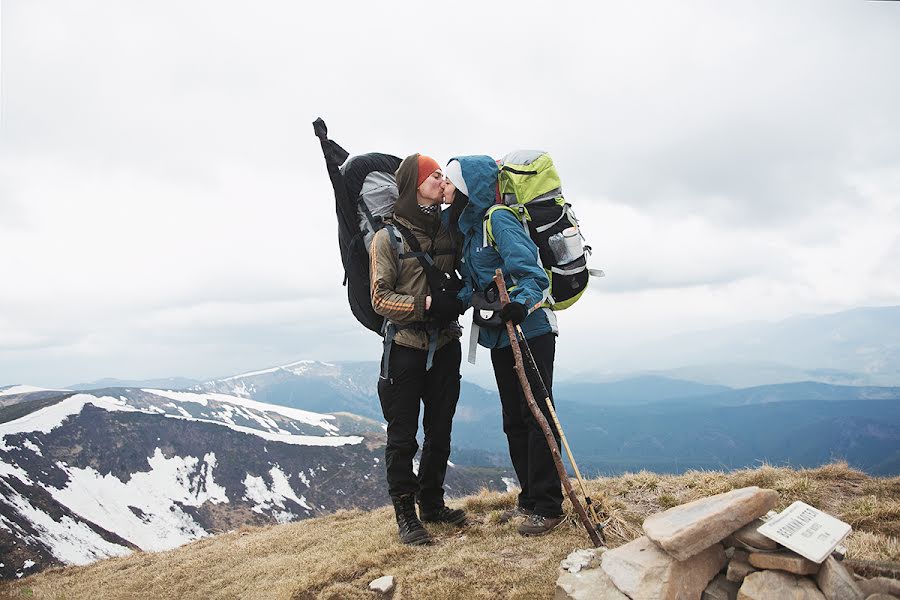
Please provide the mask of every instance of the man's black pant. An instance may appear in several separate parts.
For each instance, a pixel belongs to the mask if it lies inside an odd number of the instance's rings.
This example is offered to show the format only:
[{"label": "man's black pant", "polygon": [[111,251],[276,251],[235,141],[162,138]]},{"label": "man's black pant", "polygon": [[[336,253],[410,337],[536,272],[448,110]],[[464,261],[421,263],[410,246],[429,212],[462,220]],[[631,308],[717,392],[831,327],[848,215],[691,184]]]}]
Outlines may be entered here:
[{"label": "man's black pant", "polygon": [[[553,517],[561,515],[563,498],[560,479],[546,439],[542,431],[527,404],[514,368],[514,359],[511,347],[491,350],[492,362],[502,405],[503,429],[508,439],[510,456],[521,487],[518,503],[522,508],[529,509],[542,516]],[[552,383],[556,336],[551,332],[527,341],[541,377],[552,399]],[[526,367],[537,404],[547,420],[559,446],[559,436],[539,386],[525,358]]]},{"label": "man's black pant", "polygon": [[[390,352],[388,378],[379,380],[378,391],[384,417],[388,424],[385,455],[389,493],[393,497],[415,492],[419,505],[426,510],[437,509],[443,505],[444,491],[443,487],[450,451],[451,427],[460,391],[461,346],[458,340],[454,340],[435,352],[431,369],[426,371],[427,351],[409,348],[393,343]],[[424,438],[418,476],[413,473],[413,459],[418,449],[416,438],[419,416],[420,400],[424,406],[423,422]]]}]

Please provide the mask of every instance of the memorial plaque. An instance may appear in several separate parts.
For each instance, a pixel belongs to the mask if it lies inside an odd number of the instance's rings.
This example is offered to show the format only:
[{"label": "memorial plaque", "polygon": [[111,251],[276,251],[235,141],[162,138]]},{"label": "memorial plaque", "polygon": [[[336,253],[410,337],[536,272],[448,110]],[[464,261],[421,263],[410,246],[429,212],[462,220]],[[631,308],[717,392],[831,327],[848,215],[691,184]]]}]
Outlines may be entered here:
[{"label": "memorial plaque", "polygon": [[770,518],[756,531],[815,563],[822,563],[851,531],[851,526],[801,501],[796,501],[782,512]]}]

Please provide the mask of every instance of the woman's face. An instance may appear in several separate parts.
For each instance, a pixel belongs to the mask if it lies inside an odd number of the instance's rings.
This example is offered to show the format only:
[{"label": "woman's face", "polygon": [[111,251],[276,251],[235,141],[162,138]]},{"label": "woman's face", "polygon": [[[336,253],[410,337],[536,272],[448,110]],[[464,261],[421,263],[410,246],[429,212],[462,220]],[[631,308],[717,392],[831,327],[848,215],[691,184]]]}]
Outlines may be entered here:
[{"label": "woman's face", "polygon": [[445,178],[444,181],[443,202],[446,204],[451,205],[455,198],[456,187],[449,179]]}]

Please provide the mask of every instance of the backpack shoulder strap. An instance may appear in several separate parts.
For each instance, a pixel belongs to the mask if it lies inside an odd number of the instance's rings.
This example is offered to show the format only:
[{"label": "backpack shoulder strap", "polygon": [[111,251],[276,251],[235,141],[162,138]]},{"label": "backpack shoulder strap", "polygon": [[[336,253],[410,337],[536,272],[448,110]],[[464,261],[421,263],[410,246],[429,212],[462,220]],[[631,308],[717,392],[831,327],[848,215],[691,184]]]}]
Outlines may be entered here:
[{"label": "backpack shoulder strap", "polygon": [[425,272],[426,278],[434,291],[442,288],[444,283],[449,277],[449,275],[440,270],[435,264],[431,255],[423,251],[419,242],[413,232],[403,225],[394,220],[391,225],[395,229],[410,248],[412,252],[402,252],[398,253],[398,259],[411,258],[416,258],[419,262]]},{"label": "backpack shoulder strap", "polygon": [[484,218],[483,231],[483,246],[495,245],[495,239],[493,235],[491,218],[493,214],[499,210],[505,210],[509,211],[515,215],[516,219],[522,222],[527,232],[528,228],[527,223],[527,212],[524,206],[518,209],[504,204],[495,204],[488,208]]}]

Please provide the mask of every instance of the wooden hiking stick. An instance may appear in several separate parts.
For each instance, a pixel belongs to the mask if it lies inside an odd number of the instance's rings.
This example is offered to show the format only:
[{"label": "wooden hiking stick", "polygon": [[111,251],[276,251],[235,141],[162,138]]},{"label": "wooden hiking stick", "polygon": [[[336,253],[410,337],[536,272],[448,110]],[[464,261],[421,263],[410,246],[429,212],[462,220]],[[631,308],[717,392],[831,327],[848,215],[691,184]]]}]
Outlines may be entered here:
[{"label": "wooden hiking stick", "polygon": [[[604,545],[578,498],[563,465],[558,445],[547,421],[536,402],[528,380],[514,324],[508,320],[505,324],[512,348],[515,364],[515,369],[529,408],[540,427],[546,439],[562,484],[580,520],[586,529],[594,547],[600,547]],[[508,304],[510,300],[501,269],[495,271],[494,281],[498,289],[502,305]]]}]

